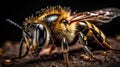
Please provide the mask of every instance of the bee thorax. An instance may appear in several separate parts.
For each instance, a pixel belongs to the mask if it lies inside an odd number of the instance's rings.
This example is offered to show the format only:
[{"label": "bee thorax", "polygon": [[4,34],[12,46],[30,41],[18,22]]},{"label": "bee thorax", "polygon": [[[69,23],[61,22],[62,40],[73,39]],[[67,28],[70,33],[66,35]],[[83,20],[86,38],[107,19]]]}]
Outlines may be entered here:
[{"label": "bee thorax", "polygon": [[71,29],[65,30],[63,30],[59,29],[61,30],[56,29],[58,30],[53,29],[51,32],[50,42],[54,43],[53,42],[55,43],[53,44],[61,44],[61,42],[63,38],[63,37],[67,39],[68,43],[71,43],[73,40],[75,36],[74,31],[75,30],[69,30]]}]

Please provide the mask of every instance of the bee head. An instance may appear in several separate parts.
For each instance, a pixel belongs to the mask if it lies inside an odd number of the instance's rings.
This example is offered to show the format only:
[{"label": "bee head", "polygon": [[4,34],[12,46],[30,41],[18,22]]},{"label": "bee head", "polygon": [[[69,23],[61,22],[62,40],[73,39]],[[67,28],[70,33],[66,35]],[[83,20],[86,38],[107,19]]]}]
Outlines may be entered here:
[{"label": "bee head", "polygon": [[23,38],[25,43],[29,43],[25,45],[28,47],[29,47],[30,51],[33,55],[34,56],[40,55],[39,54],[40,50],[45,47],[47,47],[45,46],[49,43],[47,42],[48,40],[48,34],[46,29],[44,25],[42,24],[36,24],[28,25],[30,26],[24,29],[22,26],[20,26],[16,23],[9,19],[7,19],[5,20],[9,22],[9,23],[14,25],[23,31]]}]

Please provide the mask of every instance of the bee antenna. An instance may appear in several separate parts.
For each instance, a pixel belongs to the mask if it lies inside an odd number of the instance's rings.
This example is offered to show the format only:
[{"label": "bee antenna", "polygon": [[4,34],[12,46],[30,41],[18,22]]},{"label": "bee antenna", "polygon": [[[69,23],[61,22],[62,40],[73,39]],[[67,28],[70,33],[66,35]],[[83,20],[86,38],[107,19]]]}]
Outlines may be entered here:
[{"label": "bee antenna", "polygon": [[9,19],[6,19],[7,23],[8,21],[9,23],[14,25],[20,29],[23,30],[23,28],[21,26]]},{"label": "bee antenna", "polygon": [[6,19],[7,23],[8,21],[9,23],[14,25],[23,31],[31,38],[31,36],[21,27],[23,26],[21,26],[9,19]]}]

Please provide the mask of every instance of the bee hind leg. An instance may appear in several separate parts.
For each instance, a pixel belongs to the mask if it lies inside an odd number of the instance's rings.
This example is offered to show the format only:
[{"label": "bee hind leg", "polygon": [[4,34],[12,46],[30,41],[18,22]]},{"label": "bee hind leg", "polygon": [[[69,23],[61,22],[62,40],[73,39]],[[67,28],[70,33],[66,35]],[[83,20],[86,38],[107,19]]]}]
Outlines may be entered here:
[{"label": "bee hind leg", "polygon": [[120,49],[112,48],[114,47],[110,46],[110,45],[107,41],[103,41],[105,42],[101,43],[103,46],[104,47],[111,50],[116,51],[120,51]]},{"label": "bee hind leg", "polygon": [[69,64],[69,52],[68,54],[69,50],[69,46],[67,41],[66,38],[63,38],[61,45],[63,55],[64,59],[65,67],[70,67]]},{"label": "bee hind leg", "polygon": [[88,42],[87,44],[87,37],[85,36],[80,32],[79,40],[80,42],[83,46],[84,51],[92,58],[96,60],[101,62],[101,59],[98,58],[94,56],[92,52],[91,52],[87,46]]},{"label": "bee hind leg", "polygon": [[[96,41],[96,42],[104,48],[107,49],[115,51],[120,51],[120,49],[116,49],[111,46],[106,40],[105,35],[101,32],[103,31],[99,31],[99,33],[97,32],[93,29],[91,29],[93,35],[92,36]],[[104,36],[103,37],[103,35],[104,35]]]}]

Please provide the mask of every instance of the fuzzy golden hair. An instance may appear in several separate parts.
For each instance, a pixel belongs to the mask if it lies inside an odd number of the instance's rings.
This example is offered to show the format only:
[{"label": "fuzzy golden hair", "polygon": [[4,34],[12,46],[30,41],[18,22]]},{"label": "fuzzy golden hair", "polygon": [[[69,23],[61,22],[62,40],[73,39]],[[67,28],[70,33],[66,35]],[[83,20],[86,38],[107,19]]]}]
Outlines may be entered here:
[{"label": "fuzzy golden hair", "polygon": [[31,15],[33,16],[26,18],[25,17],[24,26],[28,26],[26,25],[30,24],[38,23],[43,20],[45,16],[52,14],[61,14],[62,15],[61,18],[58,19],[69,17],[67,16],[70,16],[71,10],[69,8],[58,6],[52,6],[54,7],[49,7],[41,9],[41,11],[37,11],[36,14],[36,16]]}]

